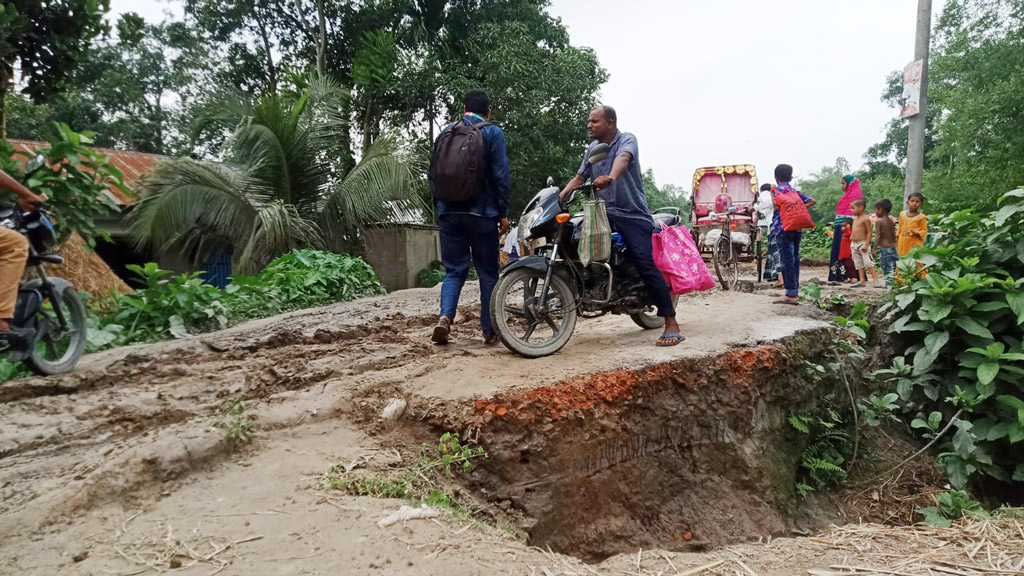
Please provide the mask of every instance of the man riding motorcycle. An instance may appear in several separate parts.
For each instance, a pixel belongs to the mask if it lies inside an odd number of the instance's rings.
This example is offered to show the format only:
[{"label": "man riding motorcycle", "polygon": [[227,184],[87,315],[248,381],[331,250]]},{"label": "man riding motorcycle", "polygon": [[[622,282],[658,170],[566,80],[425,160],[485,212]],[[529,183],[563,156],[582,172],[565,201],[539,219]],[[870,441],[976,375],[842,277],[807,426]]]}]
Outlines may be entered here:
[{"label": "man riding motorcycle", "polygon": [[[17,299],[19,282],[23,274],[29,252],[29,241],[21,234],[11,229],[0,227],[0,339],[19,340],[32,333],[32,329],[24,331],[13,329],[10,323],[13,319]],[[35,211],[44,200],[41,196],[36,195],[8,174],[0,170],[0,188],[8,191],[18,197],[20,208],[25,211]]]},{"label": "man riding motorcycle", "polygon": [[[653,260],[652,235],[655,231],[655,224],[648,207],[642,184],[642,172],[639,165],[637,141],[634,135],[617,130],[617,114],[611,106],[598,106],[590,114],[588,120],[588,134],[593,140],[576,175],[560,193],[563,199],[589,178],[606,204],[608,218],[614,230],[620,234],[629,256],[633,261],[660,316],[665,318],[664,332],[657,342],[657,346],[674,346],[686,339],[680,332],[669,288]],[[588,161],[592,149],[600,143],[608,144],[611,148],[607,159],[592,165]]]}]

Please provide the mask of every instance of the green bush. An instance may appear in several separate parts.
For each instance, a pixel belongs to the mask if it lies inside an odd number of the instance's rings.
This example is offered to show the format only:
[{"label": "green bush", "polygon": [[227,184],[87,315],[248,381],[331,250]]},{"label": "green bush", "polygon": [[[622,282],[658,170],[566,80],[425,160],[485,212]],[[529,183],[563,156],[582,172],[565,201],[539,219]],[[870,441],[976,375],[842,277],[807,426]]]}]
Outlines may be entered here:
[{"label": "green bush", "polygon": [[224,292],[203,283],[200,272],[174,275],[153,263],[128,267],[145,283],[143,288],[90,305],[88,350],[92,351],[141,342],[151,342],[211,331],[248,319],[265,317],[292,310],[318,306],[386,293],[372,269],[361,258],[312,250],[297,250],[277,258],[256,276],[235,276]]},{"label": "green bush", "polygon": [[[1024,188],[1003,195],[997,210],[985,213],[964,210],[933,219],[929,228],[939,233],[933,245],[917,248],[899,263],[900,277],[913,280],[892,289],[892,302],[883,308],[891,317],[890,332],[897,335],[898,350],[902,352],[889,369],[875,374],[899,395],[905,416],[932,438],[946,430],[952,434],[942,438],[940,460],[954,489],[963,490],[978,473],[1006,482],[1024,482],[1024,452],[1019,445],[1024,439],[1024,292]],[[916,274],[919,266],[926,268],[926,277]]]},{"label": "green bush", "polygon": [[150,342],[213,330],[227,326],[227,310],[222,300],[222,294],[217,288],[203,284],[200,272],[172,276],[171,272],[161,269],[154,263],[149,263],[144,266],[129,265],[128,269],[136,273],[145,284],[144,288],[116,296],[113,302],[108,302],[100,314],[97,335],[89,337],[94,348],[140,342]]},{"label": "green bush", "polygon": [[362,258],[308,249],[300,249],[278,257],[255,276],[234,276],[226,289],[226,303],[233,319],[246,319],[263,317],[292,310],[315,307],[362,297],[385,294],[386,290],[379,282],[373,269]]}]

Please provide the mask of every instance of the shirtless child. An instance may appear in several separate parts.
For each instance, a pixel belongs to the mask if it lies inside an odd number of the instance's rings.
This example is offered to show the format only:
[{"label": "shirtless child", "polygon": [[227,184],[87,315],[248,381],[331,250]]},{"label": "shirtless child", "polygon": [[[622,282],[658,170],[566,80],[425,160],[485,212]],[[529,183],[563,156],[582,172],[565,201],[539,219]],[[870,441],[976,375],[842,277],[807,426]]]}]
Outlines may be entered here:
[{"label": "shirtless child", "polygon": [[868,270],[874,283],[878,284],[878,278],[871,252],[871,245],[873,234],[873,226],[870,218],[865,212],[866,202],[860,197],[851,203],[851,209],[855,218],[852,226],[851,243],[852,257],[858,273],[859,281],[852,286],[857,287],[862,287],[866,285]]}]

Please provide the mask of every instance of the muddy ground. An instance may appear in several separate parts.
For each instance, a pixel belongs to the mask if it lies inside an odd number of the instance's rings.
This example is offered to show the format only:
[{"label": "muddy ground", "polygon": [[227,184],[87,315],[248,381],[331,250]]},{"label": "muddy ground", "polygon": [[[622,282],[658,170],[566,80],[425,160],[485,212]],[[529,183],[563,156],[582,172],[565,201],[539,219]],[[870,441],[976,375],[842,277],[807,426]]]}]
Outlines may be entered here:
[{"label": "muddy ground", "polygon": [[[786,342],[826,338],[829,315],[811,307],[771,306],[772,290],[743,293],[712,292],[684,297],[678,308],[686,342],[675,348],[654,348],[655,334],[639,330],[628,318],[612,317],[581,321],[572,340],[560,354],[532,361],[515,358],[504,349],[483,347],[474,310],[477,295],[467,289],[451,346],[435,347],[428,342],[438,291],[414,290],[251,322],[222,332],[171,342],[129,347],[88,356],[73,375],[23,380],[0,385],[0,573],[7,574],[381,574],[672,574],[725,559],[706,573],[792,574],[842,561],[851,551],[777,538],[844,516],[873,515],[872,520],[896,519],[907,506],[878,504],[892,495],[882,486],[819,501],[815,514],[790,522],[776,500],[752,496],[781,519],[754,518],[733,540],[761,541],[724,548],[683,533],[656,542],[681,542],[657,552],[620,546],[628,554],[580,559],[527,545],[527,533],[543,522],[530,515],[545,508],[522,494],[496,497],[494,483],[520,459],[504,426],[529,426],[530,438],[558,442],[557,435],[616,411],[619,404],[643,404],[643,389],[616,389],[619,375],[656,374],[660,367],[705,362],[739,350],[743,358],[788,357]],[[433,443],[444,430],[457,431],[494,453],[460,480],[423,479],[449,491],[473,514],[459,512],[382,527],[377,523],[405,502],[322,489],[327,469],[340,463],[357,475],[392,475],[418,460],[421,442]],[[619,503],[574,499],[573,523],[588,523],[587,508]],[[606,517],[600,534],[613,536],[635,530],[628,522],[617,528]],[[910,484],[910,492],[928,491],[933,483],[926,470]],[[704,380],[686,382],[688,394],[729,383]],[[254,426],[248,442],[231,437],[245,420]],[[883,439],[895,455],[911,450],[902,440]],[[244,398],[244,414],[225,410],[226,400]],[[556,522],[547,537],[553,543],[567,527]],[[614,461],[601,468],[620,477]],[[586,534],[564,546],[588,544]],[[380,417],[390,402],[394,418]]]}]

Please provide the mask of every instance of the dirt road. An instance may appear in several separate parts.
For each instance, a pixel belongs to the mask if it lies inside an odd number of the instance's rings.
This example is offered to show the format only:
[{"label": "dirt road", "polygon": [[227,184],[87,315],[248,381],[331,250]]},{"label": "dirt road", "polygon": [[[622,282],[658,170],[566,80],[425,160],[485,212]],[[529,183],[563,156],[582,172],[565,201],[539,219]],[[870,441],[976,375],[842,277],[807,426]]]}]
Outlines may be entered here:
[{"label": "dirt road", "polygon": [[[435,347],[427,341],[437,299],[437,290],[409,290],[385,296],[252,322],[222,332],[171,342],[118,349],[86,357],[76,374],[11,382],[0,389],[0,574],[140,574],[171,570],[184,574],[501,574],[617,573],[621,566],[651,565],[651,573],[707,563],[707,555],[683,554],[617,557],[595,566],[523,545],[511,524],[502,529],[451,517],[379,527],[376,523],[403,502],[315,489],[327,469],[340,462],[388,471],[415,457],[420,441],[437,437],[424,424],[452,405],[469,406],[500,394],[557,384],[579,375],[641,368],[785,340],[796,334],[821,329],[827,316],[811,307],[772,307],[768,293],[711,293],[685,297],[679,306],[686,342],[677,348],[654,348],[654,334],[637,329],[627,318],[609,317],[581,322],[571,343],[557,356],[531,361],[515,358],[502,348],[484,348],[473,312],[476,296],[468,289],[451,346]],[[776,554],[764,546],[734,549],[762,574],[789,573]],[[247,444],[228,438],[237,415],[223,409],[228,398],[245,398],[244,419],[253,421],[254,435]],[[407,405],[397,425],[379,417],[393,398]]]}]

